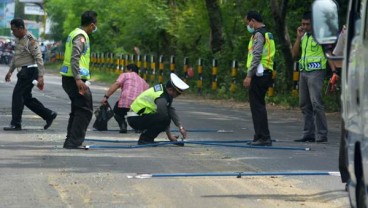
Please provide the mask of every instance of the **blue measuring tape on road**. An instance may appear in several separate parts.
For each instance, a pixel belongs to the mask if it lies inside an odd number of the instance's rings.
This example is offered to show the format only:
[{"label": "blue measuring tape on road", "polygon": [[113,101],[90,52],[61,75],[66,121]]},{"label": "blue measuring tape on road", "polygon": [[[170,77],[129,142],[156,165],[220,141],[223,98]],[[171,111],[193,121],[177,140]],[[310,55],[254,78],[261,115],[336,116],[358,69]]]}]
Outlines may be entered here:
[{"label": "blue measuring tape on road", "polygon": [[139,179],[160,178],[182,177],[209,177],[230,176],[235,176],[238,178],[240,178],[244,176],[318,176],[316,175],[325,176],[340,176],[340,172],[326,171],[310,171],[308,172],[215,172],[193,173],[162,173],[144,174],[128,175],[127,177],[131,179]]},{"label": "blue measuring tape on road", "polygon": [[195,142],[188,141],[183,143],[193,144],[197,144],[215,146],[233,147],[244,148],[262,149],[267,149],[284,150],[296,150],[309,151],[312,149],[308,147],[307,148],[303,147],[294,147],[276,146],[263,146],[245,145],[225,144],[215,143],[211,143]]},{"label": "blue measuring tape on road", "polygon": [[150,144],[136,145],[131,145],[121,146],[103,145],[86,145],[85,148],[86,150],[91,149],[134,149],[150,147],[154,147],[168,145],[183,145],[183,142],[159,142]]},{"label": "blue measuring tape on road", "polygon": [[[212,143],[248,143],[253,141],[251,140],[199,140],[195,141],[191,140],[191,142],[195,142]],[[85,141],[98,142],[115,143],[130,143],[137,142],[137,140],[118,140],[102,139],[86,138]],[[279,140],[272,140],[273,142],[277,142]],[[162,141],[165,142],[170,142],[168,141]]]},{"label": "blue measuring tape on road", "polygon": [[[213,146],[234,147],[241,148],[264,149],[287,150],[296,150],[309,151],[312,149],[308,147],[296,147],[274,146],[257,146],[247,145],[231,144],[232,143],[246,143],[250,141],[238,141],[240,140],[225,141],[221,140],[223,141],[185,141],[171,142],[167,141],[159,142],[151,144],[140,145],[122,146],[99,145],[92,145],[86,146],[86,149],[110,149],[108,148],[115,149],[129,149],[149,147],[154,147],[168,145],[176,145],[193,144]],[[114,140],[92,139],[85,139],[85,141],[100,142],[126,143],[135,142],[137,141],[128,140],[124,141],[125,140]],[[230,144],[226,144],[226,143],[230,143]]]},{"label": "blue measuring tape on road", "polygon": [[[233,130],[229,130],[219,129],[221,130],[215,129],[186,129],[186,132],[190,132],[203,133],[209,132],[222,133],[234,133],[234,131]],[[121,131],[118,129],[108,129],[110,130],[105,130],[108,131]],[[179,132],[179,130],[177,129],[172,129],[171,132]],[[134,132],[134,130],[127,130],[130,131]],[[93,131],[99,131],[95,129],[94,129]]]}]

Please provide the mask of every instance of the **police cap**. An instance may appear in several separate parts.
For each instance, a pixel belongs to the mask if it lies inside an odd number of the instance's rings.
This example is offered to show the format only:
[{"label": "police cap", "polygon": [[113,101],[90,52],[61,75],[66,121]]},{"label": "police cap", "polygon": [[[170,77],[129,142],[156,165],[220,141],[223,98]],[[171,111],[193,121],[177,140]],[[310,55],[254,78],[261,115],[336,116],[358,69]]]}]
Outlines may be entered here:
[{"label": "police cap", "polygon": [[179,93],[183,93],[184,91],[185,90],[189,88],[189,86],[176,75],[177,74],[171,73],[170,76],[170,80],[167,82],[166,87],[172,87]]}]

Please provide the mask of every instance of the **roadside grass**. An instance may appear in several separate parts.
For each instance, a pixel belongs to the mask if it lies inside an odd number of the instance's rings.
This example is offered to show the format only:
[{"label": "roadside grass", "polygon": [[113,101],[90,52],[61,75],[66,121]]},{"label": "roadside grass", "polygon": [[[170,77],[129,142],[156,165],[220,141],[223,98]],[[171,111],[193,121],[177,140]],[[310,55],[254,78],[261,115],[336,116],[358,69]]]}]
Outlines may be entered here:
[{"label": "roadside grass", "polygon": [[[115,82],[115,81],[118,76],[118,75],[113,72],[107,71],[109,72],[103,71],[104,72],[97,70],[91,70],[91,81],[97,81],[107,83],[111,83]],[[59,73],[59,70],[62,64],[61,62],[55,62],[53,63],[46,63],[45,66],[48,72],[53,73]]]}]

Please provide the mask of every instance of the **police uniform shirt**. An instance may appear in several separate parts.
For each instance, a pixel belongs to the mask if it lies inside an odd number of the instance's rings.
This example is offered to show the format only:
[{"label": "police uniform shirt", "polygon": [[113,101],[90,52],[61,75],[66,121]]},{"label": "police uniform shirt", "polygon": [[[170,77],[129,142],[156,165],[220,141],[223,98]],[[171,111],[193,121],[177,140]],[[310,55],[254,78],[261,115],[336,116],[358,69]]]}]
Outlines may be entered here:
[{"label": "police uniform shirt", "polygon": [[81,79],[79,72],[80,67],[79,66],[79,61],[82,53],[85,49],[86,40],[84,36],[81,34],[79,35],[77,35],[73,40],[72,52],[71,61],[71,66],[74,78],[77,79]]},{"label": "police uniform shirt", "polygon": [[176,126],[181,126],[181,124],[179,118],[179,117],[176,112],[175,107],[174,109],[171,105],[173,100],[170,96],[166,91],[166,89],[164,89],[164,93],[162,93],[162,95],[155,100],[155,103],[157,107],[157,112],[159,115],[163,115],[165,117],[170,117]]},{"label": "police uniform shirt", "polygon": [[27,31],[26,35],[22,38],[18,39],[17,37],[15,40],[15,54],[10,65],[10,72],[14,72],[15,68],[37,64],[39,73],[39,76],[43,76],[45,70],[41,51],[38,43],[35,38],[31,33]]},{"label": "police uniform shirt", "polygon": [[261,63],[262,56],[264,44],[265,42],[265,38],[260,31],[260,30],[265,28],[264,27],[263,25],[262,27],[256,30],[255,31],[254,35],[253,49],[253,57],[252,62],[250,68],[247,73],[248,74],[246,75],[251,77],[255,75],[257,70],[258,65]]}]

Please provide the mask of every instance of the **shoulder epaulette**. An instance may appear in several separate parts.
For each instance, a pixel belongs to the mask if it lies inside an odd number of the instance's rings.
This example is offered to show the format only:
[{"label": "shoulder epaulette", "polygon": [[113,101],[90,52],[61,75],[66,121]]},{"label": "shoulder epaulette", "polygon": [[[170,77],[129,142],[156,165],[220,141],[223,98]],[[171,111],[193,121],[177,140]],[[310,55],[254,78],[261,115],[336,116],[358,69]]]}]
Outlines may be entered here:
[{"label": "shoulder epaulette", "polygon": [[28,34],[27,37],[29,40],[33,40],[34,39],[31,34]]}]

